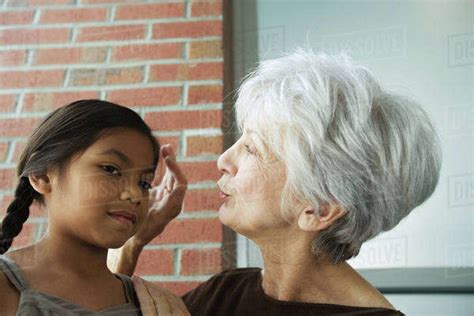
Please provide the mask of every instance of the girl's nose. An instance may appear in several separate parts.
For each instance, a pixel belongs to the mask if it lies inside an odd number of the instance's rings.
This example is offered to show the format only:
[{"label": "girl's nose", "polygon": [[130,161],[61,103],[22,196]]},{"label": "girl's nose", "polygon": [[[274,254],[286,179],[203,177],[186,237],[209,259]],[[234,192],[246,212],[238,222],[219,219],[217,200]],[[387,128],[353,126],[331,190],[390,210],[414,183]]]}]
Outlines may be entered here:
[{"label": "girl's nose", "polygon": [[140,181],[135,178],[137,177],[131,177],[131,179],[126,179],[123,184],[122,191],[122,198],[128,200],[134,204],[134,205],[138,206],[143,198],[143,194],[142,190],[140,186]]}]

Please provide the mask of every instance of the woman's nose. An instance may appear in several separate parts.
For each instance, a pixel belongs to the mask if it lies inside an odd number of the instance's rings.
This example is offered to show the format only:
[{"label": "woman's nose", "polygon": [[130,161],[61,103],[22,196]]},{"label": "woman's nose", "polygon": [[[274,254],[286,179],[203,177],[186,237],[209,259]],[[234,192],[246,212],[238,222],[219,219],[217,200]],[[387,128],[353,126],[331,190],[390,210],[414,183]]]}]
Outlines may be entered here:
[{"label": "woman's nose", "polygon": [[237,173],[237,168],[235,164],[232,159],[233,151],[234,150],[232,150],[234,146],[232,146],[232,147],[228,149],[223,153],[220,156],[217,161],[217,166],[219,170],[223,173],[226,173],[233,176]]}]

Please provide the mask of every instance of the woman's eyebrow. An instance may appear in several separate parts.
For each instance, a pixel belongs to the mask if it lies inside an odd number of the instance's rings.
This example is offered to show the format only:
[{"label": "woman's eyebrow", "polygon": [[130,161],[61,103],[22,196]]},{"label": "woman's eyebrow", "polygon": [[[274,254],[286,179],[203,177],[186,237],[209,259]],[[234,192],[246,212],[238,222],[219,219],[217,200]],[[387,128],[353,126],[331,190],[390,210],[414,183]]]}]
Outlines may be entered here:
[{"label": "woman's eyebrow", "polygon": [[[126,164],[131,165],[131,159],[125,154],[119,150],[115,148],[111,148],[99,154],[100,155],[113,155],[120,159],[121,160]],[[145,169],[142,171],[145,173],[150,173],[154,172],[154,168],[153,167],[149,167]]]}]

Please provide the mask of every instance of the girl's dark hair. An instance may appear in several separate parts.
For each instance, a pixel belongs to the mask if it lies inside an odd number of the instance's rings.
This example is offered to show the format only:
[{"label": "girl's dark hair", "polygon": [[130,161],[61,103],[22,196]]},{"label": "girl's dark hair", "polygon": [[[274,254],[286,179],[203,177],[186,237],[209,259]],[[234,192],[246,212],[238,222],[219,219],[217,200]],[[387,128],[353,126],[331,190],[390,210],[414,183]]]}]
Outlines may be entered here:
[{"label": "girl's dark hair", "polygon": [[20,232],[29,215],[29,208],[35,199],[40,205],[45,205],[43,196],[34,190],[29,181],[28,175],[32,174],[38,176],[42,175],[52,168],[57,168],[59,179],[63,178],[65,169],[73,156],[81,154],[91,145],[112,128],[129,128],[142,133],[149,138],[153,147],[153,166],[156,170],[159,157],[159,143],[152,134],[150,129],[138,114],[129,108],[106,101],[92,99],[88,100],[79,100],[57,109],[49,114],[40,124],[29,138],[19,160],[16,172],[19,179],[15,192],[14,199],[8,206],[6,215],[2,222],[0,232],[0,254],[5,253],[10,247],[13,240]]}]

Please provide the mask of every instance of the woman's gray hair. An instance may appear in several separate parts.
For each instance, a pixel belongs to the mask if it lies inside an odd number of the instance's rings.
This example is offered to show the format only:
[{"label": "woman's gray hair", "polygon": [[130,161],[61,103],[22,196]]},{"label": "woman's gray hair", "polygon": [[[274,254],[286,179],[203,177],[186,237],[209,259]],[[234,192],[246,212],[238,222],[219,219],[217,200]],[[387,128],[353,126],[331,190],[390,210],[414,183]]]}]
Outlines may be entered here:
[{"label": "woman's gray hair", "polygon": [[320,203],[336,203],[348,212],[326,229],[319,232],[312,244],[312,252],[319,258],[325,257],[335,264],[356,256],[360,250],[362,243],[394,227],[415,208],[429,198],[434,191],[439,179],[442,157],[440,141],[429,117],[420,105],[407,97],[384,90],[367,69],[357,64],[345,53],[330,55],[297,49],[294,53],[281,58],[261,62],[257,68],[246,77],[239,90],[236,106],[236,117],[240,130],[252,126],[274,154],[285,163],[287,170],[287,179],[282,196],[282,209],[288,222],[296,215],[291,207],[283,207],[287,201],[307,201],[319,212]]}]

